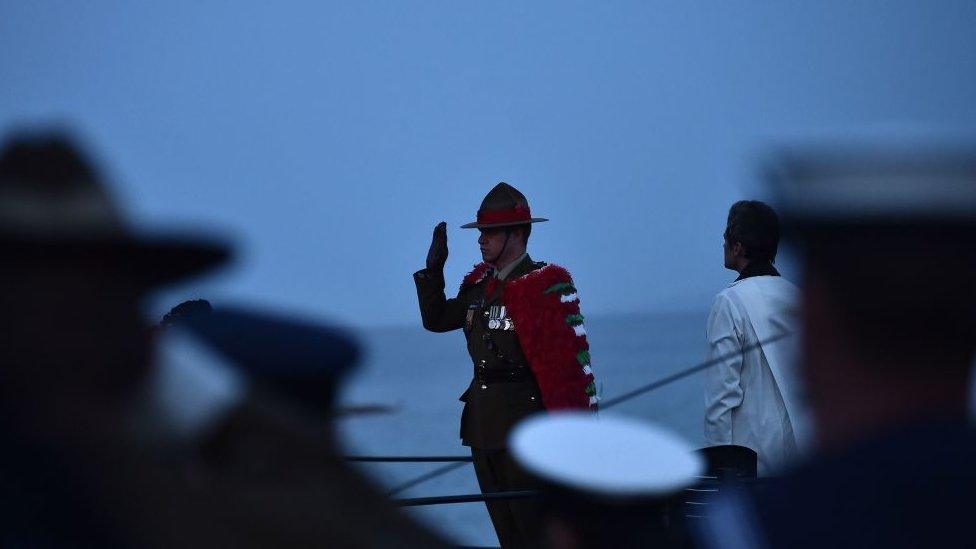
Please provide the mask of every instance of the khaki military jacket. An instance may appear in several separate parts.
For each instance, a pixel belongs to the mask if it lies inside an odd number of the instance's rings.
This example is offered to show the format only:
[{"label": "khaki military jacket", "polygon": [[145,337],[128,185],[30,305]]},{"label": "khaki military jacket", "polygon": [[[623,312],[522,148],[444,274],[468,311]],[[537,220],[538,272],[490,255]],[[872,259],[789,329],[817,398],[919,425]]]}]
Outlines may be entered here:
[{"label": "khaki military jacket", "polygon": [[[423,326],[428,330],[435,332],[447,332],[463,328],[473,369],[472,381],[459,399],[466,403],[462,415],[460,435],[464,444],[478,449],[505,449],[510,428],[526,416],[544,409],[537,383],[527,362],[515,330],[491,329],[492,307],[503,306],[503,285],[492,283],[493,275],[486,276],[476,283],[463,286],[456,297],[447,300],[444,290],[445,284],[441,273],[433,274],[423,270],[414,274]],[[509,274],[507,280],[514,279],[546,266],[526,256]],[[506,381],[504,372],[516,372],[515,381]],[[502,318],[497,324],[505,324]],[[493,291],[488,295],[489,285]]]}]

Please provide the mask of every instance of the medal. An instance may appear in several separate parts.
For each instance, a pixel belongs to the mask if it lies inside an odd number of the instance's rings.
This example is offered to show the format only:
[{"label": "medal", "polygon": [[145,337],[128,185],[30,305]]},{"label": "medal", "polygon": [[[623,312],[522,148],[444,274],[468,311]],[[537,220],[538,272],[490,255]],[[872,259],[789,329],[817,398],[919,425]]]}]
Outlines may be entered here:
[{"label": "medal", "polygon": [[480,304],[470,304],[466,313],[465,324],[465,331],[470,332],[473,327],[473,322],[476,311],[480,308]]},{"label": "medal", "polygon": [[507,308],[503,306],[494,305],[489,308],[488,315],[488,329],[495,330],[514,331],[514,323],[511,319],[507,317]]}]

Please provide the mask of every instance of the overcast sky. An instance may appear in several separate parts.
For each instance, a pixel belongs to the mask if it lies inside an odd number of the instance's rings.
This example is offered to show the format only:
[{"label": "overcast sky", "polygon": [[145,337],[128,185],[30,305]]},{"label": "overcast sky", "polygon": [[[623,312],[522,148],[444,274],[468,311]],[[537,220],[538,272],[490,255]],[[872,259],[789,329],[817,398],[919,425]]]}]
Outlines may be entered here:
[{"label": "overcast sky", "polygon": [[434,223],[448,221],[451,249],[446,275],[451,289],[478,258],[475,232],[457,228],[472,218],[485,192],[504,179],[528,195],[534,214],[553,220],[534,228],[530,251],[535,258],[566,265],[575,275],[586,313],[704,310],[715,292],[735,277],[721,268],[721,237],[728,205],[755,192],[754,170],[757,153],[783,137],[905,131],[973,133],[976,121],[976,2],[656,2],[392,1],[306,2],[0,2],[0,122],[5,130],[22,123],[55,122],[72,126],[98,155],[131,217],[152,226],[215,228],[234,238],[242,251],[234,267],[197,285],[176,288],[161,301],[166,305],[192,296],[250,301],[362,325],[419,322],[411,273],[422,266]]}]

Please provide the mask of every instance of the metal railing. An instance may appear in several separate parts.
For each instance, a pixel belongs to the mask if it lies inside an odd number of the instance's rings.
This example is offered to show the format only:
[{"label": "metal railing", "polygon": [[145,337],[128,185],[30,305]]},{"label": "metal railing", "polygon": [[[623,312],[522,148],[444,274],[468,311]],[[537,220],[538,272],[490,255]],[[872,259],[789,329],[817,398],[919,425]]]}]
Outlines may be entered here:
[{"label": "metal railing", "polygon": [[[737,351],[718,356],[612,398],[604,401],[599,408],[606,410],[687,377],[735,357],[758,349],[793,335],[787,331],[758,342],[748,345]],[[450,463],[447,465],[408,480],[390,489],[386,495],[391,496],[460,468],[463,464],[474,461],[471,456],[424,456],[346,456],[345,460],[351,462],[374,463]],[[487,501],[491,499],[505,499],[507,494],[517,494],[512,497],[532,497],[523,495],[534,491],[516,491],[482,494],[469,494],[453,496],[441,496],[422,498],[414,498],[394,500],[397,505],[404,506],[430,505],[479,501]]]}]

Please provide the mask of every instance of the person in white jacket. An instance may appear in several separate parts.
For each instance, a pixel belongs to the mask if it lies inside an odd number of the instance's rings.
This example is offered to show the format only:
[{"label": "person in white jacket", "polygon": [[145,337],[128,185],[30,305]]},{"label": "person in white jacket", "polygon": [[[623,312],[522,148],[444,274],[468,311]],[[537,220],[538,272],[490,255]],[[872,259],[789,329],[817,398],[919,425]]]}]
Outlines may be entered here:
[{"label": "person in white jacket", "polygon": [[773,265],[779,241],[779,225],[776,213],[767,205],[758,201],[739,201],[730,208],[724,239],[724,266],[739,273],[739,278],[717,295],[710,311],[706,329],[708,359],[720,361],[705,371],[705,438],[707,446],[736,445],[748,447],[758,454],[758,475],[766,476],[781,469],[798,455],[799,406],[791,348],[795,327],[794,312],[797,296],[797,288],[781,276]]}]

